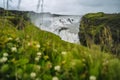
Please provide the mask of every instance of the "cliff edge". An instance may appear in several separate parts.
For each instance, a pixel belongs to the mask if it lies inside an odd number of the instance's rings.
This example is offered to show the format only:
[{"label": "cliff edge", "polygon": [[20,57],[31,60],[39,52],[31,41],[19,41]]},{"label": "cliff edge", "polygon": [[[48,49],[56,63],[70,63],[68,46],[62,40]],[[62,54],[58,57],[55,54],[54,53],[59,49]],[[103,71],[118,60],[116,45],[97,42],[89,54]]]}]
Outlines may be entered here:
[{"label": "cliff edge", "polygon": [[83,16],[81,22],[80,26],[79,30],[80,28],[79,36],[81,44],[85,46],[91,47],[91,45],[95,44],[100,45],[102,51],[113,52],[111,53],[117,54],[115,53],[119,54],[120,52],[120,35],[119,37],[120,33],[120,14],[105,14],[101,12],[97,13],[90,13]]}]

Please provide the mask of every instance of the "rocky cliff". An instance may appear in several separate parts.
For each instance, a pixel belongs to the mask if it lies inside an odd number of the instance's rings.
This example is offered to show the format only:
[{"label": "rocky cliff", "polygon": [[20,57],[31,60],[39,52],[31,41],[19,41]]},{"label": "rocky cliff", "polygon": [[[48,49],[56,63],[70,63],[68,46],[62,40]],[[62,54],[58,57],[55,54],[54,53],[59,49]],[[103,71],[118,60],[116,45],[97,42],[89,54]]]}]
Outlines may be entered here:
[{"label": "rocky cliff", "polygon": [[113,53],[120,53],[120,14],[105,14],[101,12],[97,13],[90,13],[83,16],[81,21],[80,28],[79,36],[81,44],[86,46],[91,47],[91,45],[96,44],[101,46],[101,50],[105,51],[109,51]]}]

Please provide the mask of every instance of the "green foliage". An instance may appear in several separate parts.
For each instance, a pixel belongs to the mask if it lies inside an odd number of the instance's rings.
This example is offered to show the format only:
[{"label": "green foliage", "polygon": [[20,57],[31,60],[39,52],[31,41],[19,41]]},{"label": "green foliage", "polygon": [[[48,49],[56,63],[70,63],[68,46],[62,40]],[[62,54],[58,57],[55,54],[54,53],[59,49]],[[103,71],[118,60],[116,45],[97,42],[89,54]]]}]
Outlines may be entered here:
[{"label": "green foliage", "polygon": [[[80,45],[74,44],[69,43],[61,40],[58,36],[49,32],[43,31],[36,27],[28,21],[24,21],[25,26],[22,30],[18,30],[10,19],[6,19],[4,27],[2,25],[3,20],[1,18],[0,20],[0,76],[0,80],[58,80],[88,80],[92,78],[96,78],[98,80],[115,79],[119,76],[112,76],[112,75],[116,71],[115,66],[117,65],[115,59],[117,59],[117,63],[120,62],[118,59],[111,55],[110,54],[101,52],[98,47],[94,46],[94,49],[89,49]],[[107,64],[106,63],[104,67],[103,65],[107,59],[112,64]],[[105,66],[108,66],[106,73],[102,72],[106,68]],[[112,69],[112,73],[107,70]],[[120,73],[118,69],[120,68],[118,67],[117,66],[118,73]]]},{"label": "green foliage", "polygon": [[109,74],[108,79],[111,80],[120,80],[120,74],[119,69],[120,71],[120,65],[119,61],[120,61],[119,59],[112,59],[114,60],[110,60],[108,66],[108,76]]},{"label": "green foliage", "polygon": [[105,14],[101,12],[97,13],[90,13],[83,16],[81,21],[80,28],[79,37],[80,35],[80,40],[81,44],[82,44],[91,48],[92,45],[94,44],[101,45],[101,49],[102,51],[111,52],[111,53],[119,55],[120,51],[119,45],[120,43],[120,36],[119,38],[120,32],[120,14]]},{"label": "green foliage", "polygon": [[99,12],[97,13],[89,13],[84,16],[87,18],[92,18],[103,17],[104,15],[104,13],[103,12]]}]

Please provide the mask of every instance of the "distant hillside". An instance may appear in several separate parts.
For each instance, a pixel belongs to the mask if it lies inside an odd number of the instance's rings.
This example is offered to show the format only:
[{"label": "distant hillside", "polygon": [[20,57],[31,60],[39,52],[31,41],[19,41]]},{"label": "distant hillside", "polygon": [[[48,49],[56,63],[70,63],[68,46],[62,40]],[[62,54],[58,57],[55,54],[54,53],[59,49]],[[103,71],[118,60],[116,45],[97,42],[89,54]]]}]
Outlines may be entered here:
[{"label": "distant hillside", "polygon": [[90,45],[94,44],[98,44],[101,45],[101,49],[105,51],[109,51],[113,53],[117,53],[120,54],[120,14],[105,14],[101,12],[97,13],[90,13],[83,16],[81,22],[80,26],[80,30],[79,35],[81,44],[86,45],[84,46],[89,46],[90,48]]}]

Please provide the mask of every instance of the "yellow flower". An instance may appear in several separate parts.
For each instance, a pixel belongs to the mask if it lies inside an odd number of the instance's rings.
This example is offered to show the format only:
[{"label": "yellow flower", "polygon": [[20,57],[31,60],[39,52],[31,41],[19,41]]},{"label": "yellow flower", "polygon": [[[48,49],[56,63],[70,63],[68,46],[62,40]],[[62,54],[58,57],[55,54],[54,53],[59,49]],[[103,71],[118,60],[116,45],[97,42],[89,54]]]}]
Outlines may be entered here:
[{"label": "yellow flower", "polygon": [[65,55],[68,53],[64,51],[60,54]]},{"label": "yellow flower", "polygon": [[66,62],[67,61],[62,61],[62,64],[65,64]]},{"label": "yellow flower", "polygon": [[8,39],[9,41],[13,40],[13,38],[9,37]]},{"label": "yellow flower", "polygon": [[30,46],[32,45],[31,42],[28,42],[27,45]]},{"label": "yellow flower", "polygon": [[49,56],[44,56],[44,58],[45,60],[49,59]]}]

